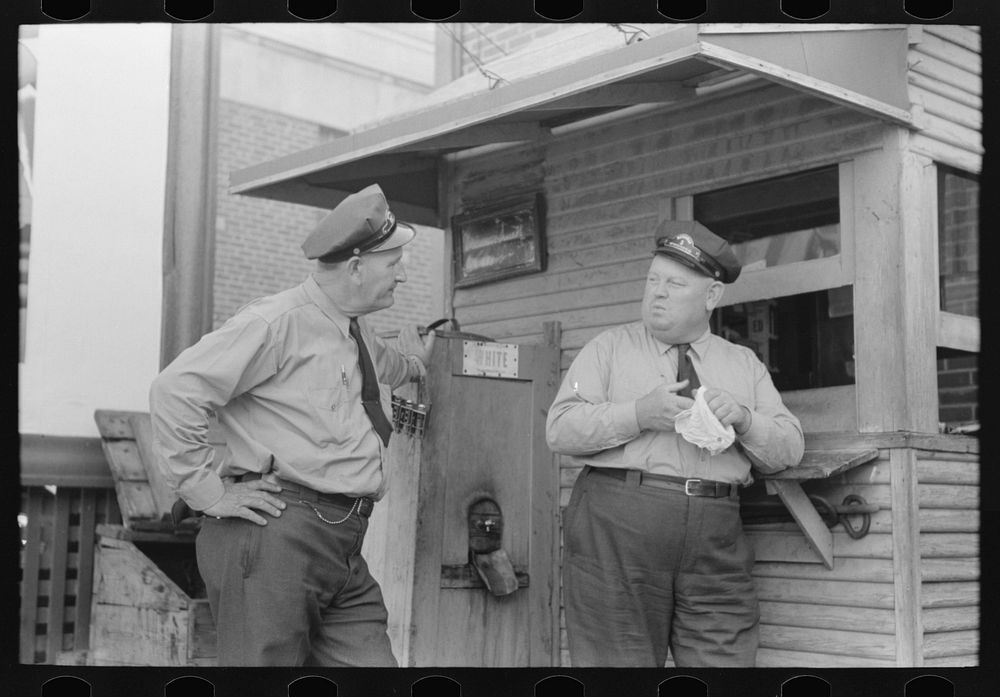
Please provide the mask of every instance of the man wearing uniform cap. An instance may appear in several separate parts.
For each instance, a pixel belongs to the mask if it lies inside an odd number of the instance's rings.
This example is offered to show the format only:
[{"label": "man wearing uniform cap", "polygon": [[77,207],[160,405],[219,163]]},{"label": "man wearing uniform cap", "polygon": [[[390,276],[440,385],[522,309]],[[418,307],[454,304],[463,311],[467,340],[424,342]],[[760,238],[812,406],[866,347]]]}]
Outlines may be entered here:
[{"label": "man wearing uniform cap", "polygon": [[[751,467],[768,474],[799,463],[805,446],[799,421],[785,408],[767,370],[752,350],[711,334],[709,320],[727,285],[738,278],[741,267],[729,244],[698,222],[667,221],[658,227],[653,258],[646,277],[640,320],[602,332],[582,348],[569,369],[546,419],[549,448],[583,466],[564,514],[564,592],[570,655],[574,667],[663,667],[669,653],[677,667],[753,667],[758,643],[758,604],[751,572],[754,557],[740,525],[738,490],[752,482]],[[703,385],[704,404],[720,430],[731,426],[736,440],[716,454],[687,440],[674,427],[676,416],[695,407],[694,389]]]},{"label": "man wearing uniform cap", "polygon": [[[396,350],[368,330],[362,316],[393,304],[395,286],[406,280],[401,248],[415,237],[415,228],[396,220],[380,187],[373,185],[346,198],[322,220],[301,246],[307,258],[316,260],[316,269],[301,285],[248,304],[222,326],[179,355],[153,382],[150,397],[155,456],[162,472],[189,508],[205,513],[197,539],[197,558],[218,632],[219,665],[397,666],[387,635],[387,614],[381,591],[360,552],[372,508],[388,487],[383,462],[391,433],[391,390],[424,375],[435,335],[422,339],[413,325],[402,330]],[[220,461],[213,464],[213,446],[208,442],[209,420],[215,414],[227,443]]]}]

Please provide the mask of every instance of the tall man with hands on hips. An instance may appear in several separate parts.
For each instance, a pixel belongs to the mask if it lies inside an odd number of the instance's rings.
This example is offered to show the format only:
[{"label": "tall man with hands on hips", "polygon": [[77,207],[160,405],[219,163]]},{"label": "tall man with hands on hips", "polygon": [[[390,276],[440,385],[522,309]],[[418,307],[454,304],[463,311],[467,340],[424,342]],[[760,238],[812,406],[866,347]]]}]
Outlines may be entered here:
[{"label": "tall man with hands on hips", "polygon": [[[205,514],[196,542],[198,563],[217,628],[219,665],[256,666],[397,666],[387,636],[387,614],[381,591],[360,552],[372,508],[388,487],[383,462],[391,433],[391,389],[426,374],[434,333],[422,339],[413,325],[402,330],[396,350],[369,331],[362,316],[393,305],[395,285],[406,280],[401,248],[416,236],[414,228],[396,220],[381,189],[376,184],[346,198],[322,220],[302,245],[307,258],[316,260],[315,270],[301,285],[248,304],[222,326],[179,355],[153,382],[150,398],[156,460],[169,481],[189,507]],[[210,417],[216,414],[227,444],[221,462],[213,466],[213,447],[207,440]]]},{"label": "tall man with hands on hips", "polygon": [[[727,283],[735,282],[742,268],[727,242],[699,223],[668,221],[659,226],[642,302],[641,320],[604,331],[582,348],[569,369],[546,419],[549,448],[583,465],[564,515],[564,589],[570,656],[574,667],[663,667],[669,651],[677,667],[753,667],[758,644],[759,609],[751,571],[754,555],[743,533],[739,513],[738,489],[752,482],[751,467],[768,474],[799,463],[805,446],[800,423],[784,406],[765,366],[751,350],[711,334],[709,321]],[[735,441],[719,453],[694,444],[674,429],[677,416],[696,407],[694,389],[703,385],[703,397],[719,431],[732,426]]]}]

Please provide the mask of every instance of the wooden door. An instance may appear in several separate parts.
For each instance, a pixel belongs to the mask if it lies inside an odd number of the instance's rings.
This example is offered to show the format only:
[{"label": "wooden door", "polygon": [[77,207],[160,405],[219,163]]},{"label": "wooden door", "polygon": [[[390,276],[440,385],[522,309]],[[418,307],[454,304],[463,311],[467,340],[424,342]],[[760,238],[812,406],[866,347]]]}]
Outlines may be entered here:
[{"label": "wooden door", "polygon": [[[554,666],[558,655],[558,548],[557,541],[558,477],[553,458],[544,441],[545,417],[559,383],[559,348],[539,345],[507,346],[507,355],[516,355],[516,377],[489,377],[467,373],[470,343],[458,337],[439,340],[427,386],[432,405],[428,428],[419,448],[417,484],[414,527],[411,615],[404,666]],[[492,595],[469,564],[469,505],[485,496],[499,504],[504,520],[502,543],[522,586],[507,596]]]}]

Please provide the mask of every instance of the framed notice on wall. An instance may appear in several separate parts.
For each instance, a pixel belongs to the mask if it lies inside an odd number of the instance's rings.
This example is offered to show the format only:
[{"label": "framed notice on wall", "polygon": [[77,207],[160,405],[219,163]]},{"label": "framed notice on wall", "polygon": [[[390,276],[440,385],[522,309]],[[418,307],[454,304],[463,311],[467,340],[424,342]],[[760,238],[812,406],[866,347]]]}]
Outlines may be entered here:
[{"label": "framed notice on wall", "polygon": [[463,213],[452,218],[455,287],[465,287],[544,270],[545,258],[543,203],[541,195],[537,194],[503,201],[497,204]]}]

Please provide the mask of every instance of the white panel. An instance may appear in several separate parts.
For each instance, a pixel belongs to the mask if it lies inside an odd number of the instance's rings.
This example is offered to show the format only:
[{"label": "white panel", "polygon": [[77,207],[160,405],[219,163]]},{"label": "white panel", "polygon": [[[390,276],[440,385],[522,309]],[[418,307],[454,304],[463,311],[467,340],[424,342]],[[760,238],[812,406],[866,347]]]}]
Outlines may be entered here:
[{"label": "white panel", "polygon": [[159,361],[162,244],[167,135],[170,46],[170,25],[105,25],[41,26],[39,33],[38,102],[36,116],[33,225],[30,257],[25,364],[21,365],[20,430],[26,433],[95,436],[94,409],[148,410],[148,385],[157,372]]}]

